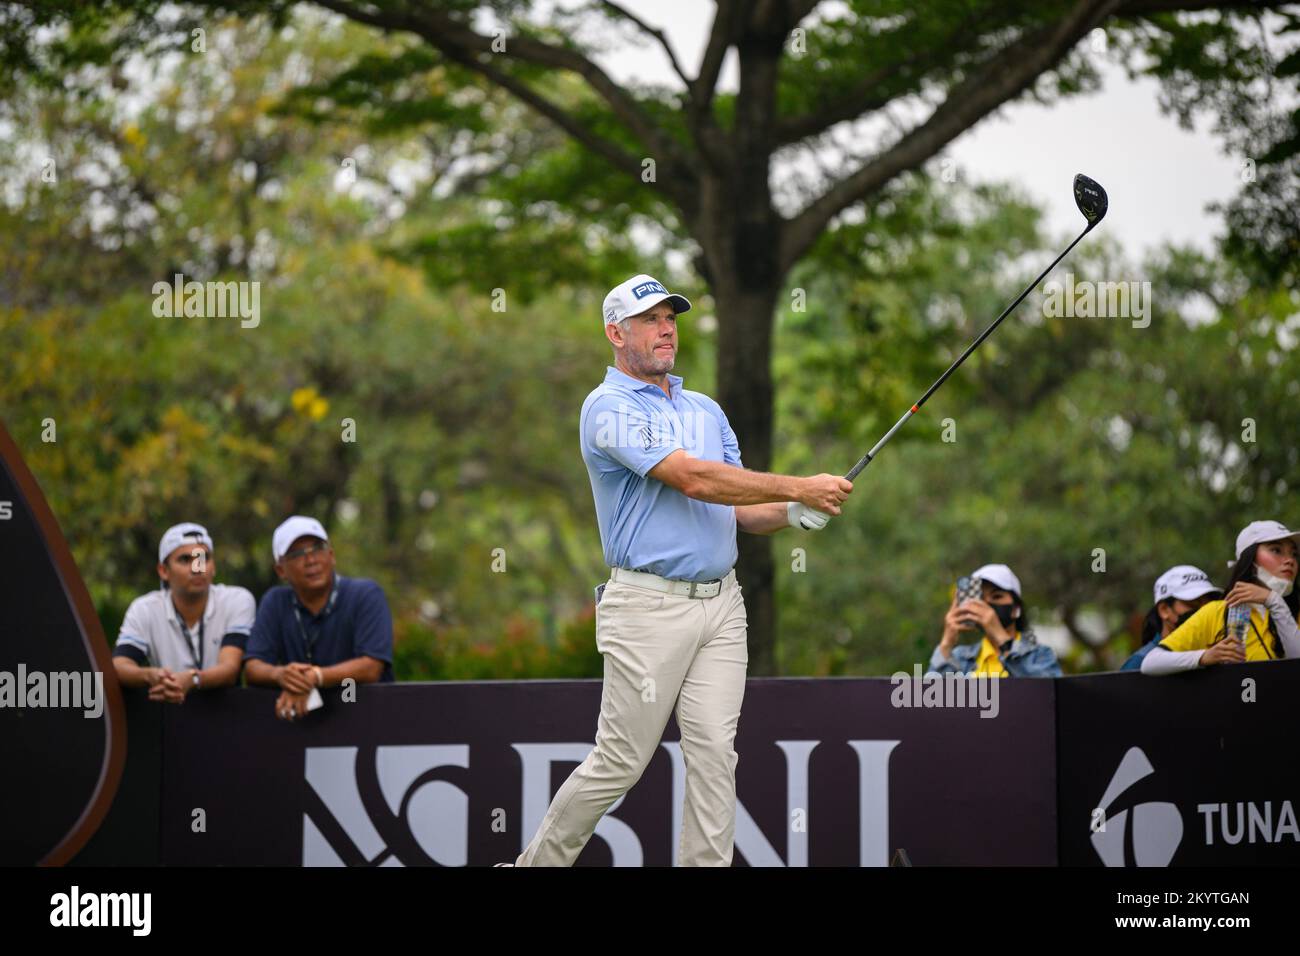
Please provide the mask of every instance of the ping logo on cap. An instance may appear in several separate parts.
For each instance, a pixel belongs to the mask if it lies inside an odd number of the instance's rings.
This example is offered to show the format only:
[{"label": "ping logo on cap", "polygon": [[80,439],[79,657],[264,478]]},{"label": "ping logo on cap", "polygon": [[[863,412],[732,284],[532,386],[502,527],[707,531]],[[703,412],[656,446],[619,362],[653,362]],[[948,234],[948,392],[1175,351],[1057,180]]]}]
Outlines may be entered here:
[{"label": "ping logo on cap", "polygon": [[668,295],[667,291],[663,285],[657,281],[652,280],[636,286],[632,289],[632,293],[638,300],[655,293],[662,293]]}]

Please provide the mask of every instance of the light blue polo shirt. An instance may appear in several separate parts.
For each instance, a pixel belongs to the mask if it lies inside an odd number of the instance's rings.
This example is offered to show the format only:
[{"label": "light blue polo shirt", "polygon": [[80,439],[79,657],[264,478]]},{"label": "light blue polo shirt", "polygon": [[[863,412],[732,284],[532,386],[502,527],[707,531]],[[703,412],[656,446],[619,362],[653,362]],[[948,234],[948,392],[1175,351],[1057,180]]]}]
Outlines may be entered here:
[{"label": "light blue polo shirt", "polygon": [[646,474],[677,448],[695,457],[743,467],[737,440],[720,405],[704,394],[682,388],[682,377],[669,374],[671,400],[658,386],[640,381],[610,366],[603,382],[586,397],[580,417],[581,447],[593,491],[605,560],[609,567],[648,572],[675,580],[706,581],[724,577],[737,560],[735,507],[694,500]]}]

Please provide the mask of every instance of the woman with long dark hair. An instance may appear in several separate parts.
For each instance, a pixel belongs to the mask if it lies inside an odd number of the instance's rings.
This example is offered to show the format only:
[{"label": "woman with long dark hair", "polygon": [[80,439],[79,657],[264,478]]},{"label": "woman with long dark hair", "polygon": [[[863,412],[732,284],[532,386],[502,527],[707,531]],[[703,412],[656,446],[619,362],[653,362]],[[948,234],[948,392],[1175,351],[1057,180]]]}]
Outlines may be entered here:
[{"label": "woman with long dark hair", "polygon": [[[1256,521],[1248,525],[1236,538],[1236,562],[1230,572],[1224,600],[1208,602],[1155,647],[1142,661],[1141,669],[1144,674],[1159,675],[1218,664],[1300,657],[1300,634],[1295,623],[1300,596],[1293,589],[1300,562],[1300,532],[1292,532],[1276,521]],[[1229,638],[1227,631],[1227,609],[1239,605],[1250,606],[1250,619],[1244,642]]]},{"label": "woman with long dark hair", "polygon": [[1144,657],[1165,638],[1186,621],[1202,606],[1212,600],[1222,599],[1224,595],[1211,581],[1208,575],[1199,568],[1188,565],[1179,565],[1166,570],[1156,581],[1153,589],[1155,602],[1144,620],[1139,648],[1122,665],[1121,670],[1139,670]]}]

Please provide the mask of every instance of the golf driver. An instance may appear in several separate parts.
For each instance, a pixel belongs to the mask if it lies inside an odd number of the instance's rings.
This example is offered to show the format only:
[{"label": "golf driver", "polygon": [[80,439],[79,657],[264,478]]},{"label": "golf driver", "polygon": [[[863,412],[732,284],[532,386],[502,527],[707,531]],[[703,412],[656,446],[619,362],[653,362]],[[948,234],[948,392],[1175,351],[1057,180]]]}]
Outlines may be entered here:
[{"label": "golf driver", "polygon": [[860,473],[909,418],[913,416],[967,358],[1051,271],[1105,216],[1108,208],[1107,194],[1100,184],[1083,174],[1074,177],[1073,188],[1076,205],[1087,221],[1087,226],[1061,254],[1056,257],[952,364],[930,387],[924,394],[854,466],[845,476],[850,482]]}]

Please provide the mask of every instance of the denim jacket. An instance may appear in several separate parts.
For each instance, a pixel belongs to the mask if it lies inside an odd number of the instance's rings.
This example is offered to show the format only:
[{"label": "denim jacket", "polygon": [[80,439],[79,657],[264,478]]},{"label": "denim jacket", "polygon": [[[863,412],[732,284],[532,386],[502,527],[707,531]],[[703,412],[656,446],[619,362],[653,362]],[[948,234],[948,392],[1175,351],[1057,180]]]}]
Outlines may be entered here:
[{"label": "denim jacket", "polygon": [[1134,652],[1123,664],[1120,669],[1124,671],[1140,671],[1143,659],[1160,643],[1161,637],[1157,636]]},{"label": "denim jacket", "polygon": [[[1052,648],[1039,644],[1031,630],[1018,633],[1010,648],[1001,657],[1001,663],[1012,677],[1058,677],[1063,675]],[[951,650],[949,658],[945,659],[937,646],[930,659],[928,673],[970,675],[976,668],[980,652],[981,642],[973,644],[956,646]]]}]

